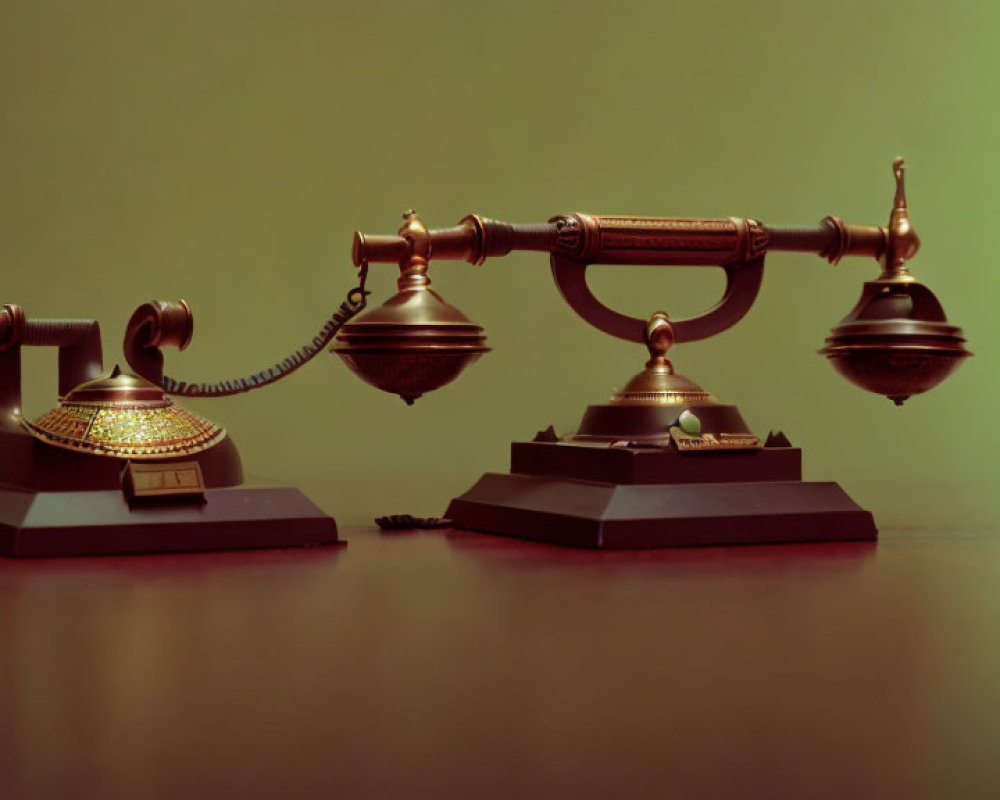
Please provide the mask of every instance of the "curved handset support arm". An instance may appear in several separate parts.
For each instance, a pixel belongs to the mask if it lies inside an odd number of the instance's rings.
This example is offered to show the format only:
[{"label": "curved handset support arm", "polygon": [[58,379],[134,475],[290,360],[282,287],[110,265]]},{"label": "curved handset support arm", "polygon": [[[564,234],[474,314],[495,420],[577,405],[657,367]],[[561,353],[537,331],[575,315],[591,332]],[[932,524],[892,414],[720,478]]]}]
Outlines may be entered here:
[{"label": "curved handset support arm", "polygon": [[103,369],[101,334],[99,325],[95,320],[75,319],[29,319],[18,305],[9,304],[0,307],[0,414],[6,419],[19,414],[21,402],[21,372],[20,349],[24,346],[45,346],[58,347],[58,391],[60,396],[66,395],[81,383],[97,378]]},{"label": "curved handset support arm", "polygon": [[748,312],[756,298],[763,276],[764,252],[760,245],[762,241],[761,226],[753,220],[735,219],[704,220],[612,217],[595,217],[579,214],[555,219],[555,225],[582,231],[574,253],[553,252],[550,256],[552,274],[560,293],[573,310],[591,325],[605,333],[636,343],[645,343],[649,320],[626,316],[607,307],[593,294],[586,280],[586,269],[592,264],[637,264],[661,266],[692,265],[719,266],[725,271],[726,285],[722,298],[708,311],[695,317],[671,321],[675,342],[687,342],[707,338],[734,325]]},{"label": "curved handset support arm", "polygon": [[[722,298],[708,311],[696,317],[671,321],[675,342],[687,342],[707,338],[734,325],[748,312],[756,298],[763,276],[763,257],[753,261],[722,265],[726,275],[726,285]],[[586,268],[590,265],[553,254],[550,259],[553,276],[563,298],[577,314],[594,327],[606,333],[631,342],[642,343],[646,341],[649,321],[621,314],[603,304],[592,292],[586,280]]]}]

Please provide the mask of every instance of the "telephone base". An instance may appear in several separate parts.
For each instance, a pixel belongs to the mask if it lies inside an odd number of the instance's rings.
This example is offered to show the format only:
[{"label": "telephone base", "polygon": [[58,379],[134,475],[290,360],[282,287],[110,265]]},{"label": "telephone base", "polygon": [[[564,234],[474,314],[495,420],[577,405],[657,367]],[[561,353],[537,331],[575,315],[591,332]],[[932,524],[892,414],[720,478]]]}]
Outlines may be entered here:
[{"label": "telephone base", "polygon": [[40,492],[0,487],[0,555],[11,557],[42,557],[300,547],[346,544],[338,538],[336,523],[296,488],[271,486],[206,488],[204,503],[180,503],[130,507],[121,491],[109,490],[63,492]]},{"label": "telephone base", "polygon": [[753,452],[685,454],[644,449],[616,449],[564,442],[513,443],[512,474],[486,473],[469,491],[451,502],[445,515],[458,528],[582,548],[619,549],[745,544],[875,540],[878,534],[871,513],[858,506],[835,482],[802,482],[798,448],[767,448]]}]

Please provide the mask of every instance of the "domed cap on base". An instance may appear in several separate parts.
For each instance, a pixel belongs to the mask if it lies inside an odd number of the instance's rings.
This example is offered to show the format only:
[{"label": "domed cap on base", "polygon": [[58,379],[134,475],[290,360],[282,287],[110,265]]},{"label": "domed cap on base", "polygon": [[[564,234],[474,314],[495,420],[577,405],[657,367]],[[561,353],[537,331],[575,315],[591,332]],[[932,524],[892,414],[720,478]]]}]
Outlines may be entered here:
[{"label": "domed cap on base", "polygon": [[204,451],[223,440],[227,432],[215,424],[173,403],[160,388],[138,376],[123,372],[116,366],[109,375],[80,385],[62,399],[59,407],[33,421],[21,420],[24,427],[36,438],[50,445],[69,450],[124,459],[161,459],[190,455]]},{"label": "domed cap on base", "polygon": [[716,400],[693,381],[686,377],[675,373],[671,362],[665,356],[674,343],[673,328],[666,313],[658,312],[648,320],[646,332],[646,342],[650,357],[643,370],[632,377],[623,389],[614,393],[611,403],[615,405],[668,405],[715,404]]}]

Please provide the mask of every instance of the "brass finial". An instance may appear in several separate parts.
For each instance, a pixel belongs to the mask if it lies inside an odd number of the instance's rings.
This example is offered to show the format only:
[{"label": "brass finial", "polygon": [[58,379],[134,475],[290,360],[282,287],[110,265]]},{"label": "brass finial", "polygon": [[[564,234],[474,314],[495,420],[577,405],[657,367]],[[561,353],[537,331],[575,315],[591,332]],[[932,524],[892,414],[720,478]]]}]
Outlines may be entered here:
[{"label": "brass finial", "polygon": [[901,156],[893,160],[893,170],[896,181],[896,190],[894,204],[894,209],[906,209],[906,203],[904,179],[905,179],[904,160]]},{"label": "brass finial", "polygon": [[920,240],[918,235],[910,222],[905,192],[904,171],[904,158],[896,158],[893,162],[893,168],[896,184],[893,206],[887,228],[887,240],[884,258],[883,272],[879,279],[881,282],[906,283],[915,281],[905,262],[919,250]]}]

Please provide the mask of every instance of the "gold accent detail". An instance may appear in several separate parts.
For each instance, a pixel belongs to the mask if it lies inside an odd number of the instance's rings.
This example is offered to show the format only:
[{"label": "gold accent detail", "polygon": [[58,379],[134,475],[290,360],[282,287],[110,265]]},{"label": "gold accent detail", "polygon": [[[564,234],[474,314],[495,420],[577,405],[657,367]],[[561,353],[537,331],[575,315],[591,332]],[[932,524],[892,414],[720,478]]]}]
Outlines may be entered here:
[{"label": "gold accent detail", "polygon": [[763,447],[760,438],[751,434],[743,434],[721,433],[717,435],[706,433],[698,435],[689,435],[677,428],[670,428],[670,434],[671,438],[681,452],[725,451],[734,450],[758,450]]},{"label": "gold accent detail", "polygon": [[22,419],[21,423],[32,436],[48,444],[68,450],[125,459],[163,459],[202,452],[226,438],[225,430],[196,414],[176,405],[155,385],[136,376],[120,372],[117,366],[110,376],[83,384],[68,394],[57,408],[32,421]]},{"label": "gold accent detail", "polygon": [[708,219],[652,217],[631,217],[609,216],[604,215],[599,218],[602,226],[602,231],[606,228],[637,228],[643,230],[650,228],[659,228],[667,230],[676,230],[685,233],[699,232],[706,233],[718,233],[735,236],[737,230],[732,218]]},{"label": "gold accent detail", "polygon": [[637,392],[615,392],[611,402],[616,405],[680,405],[713,403],[717,402],[710,394],[703,392],[682,392],[674,390],[667,390],[663,391]]},{"label": "gold accent detail", "polygon": [[69,450],[128,459],[152,459],[194,454],[205,450],[221,441],[226,435],[225,430],[203,418],[179,406],[171,404],[154,408],[140,408],[117,404],[113,407],[95,404],[70,404],[66,403],[33,421],[22,419],[22,424],[35,437],[49,444]]}]

